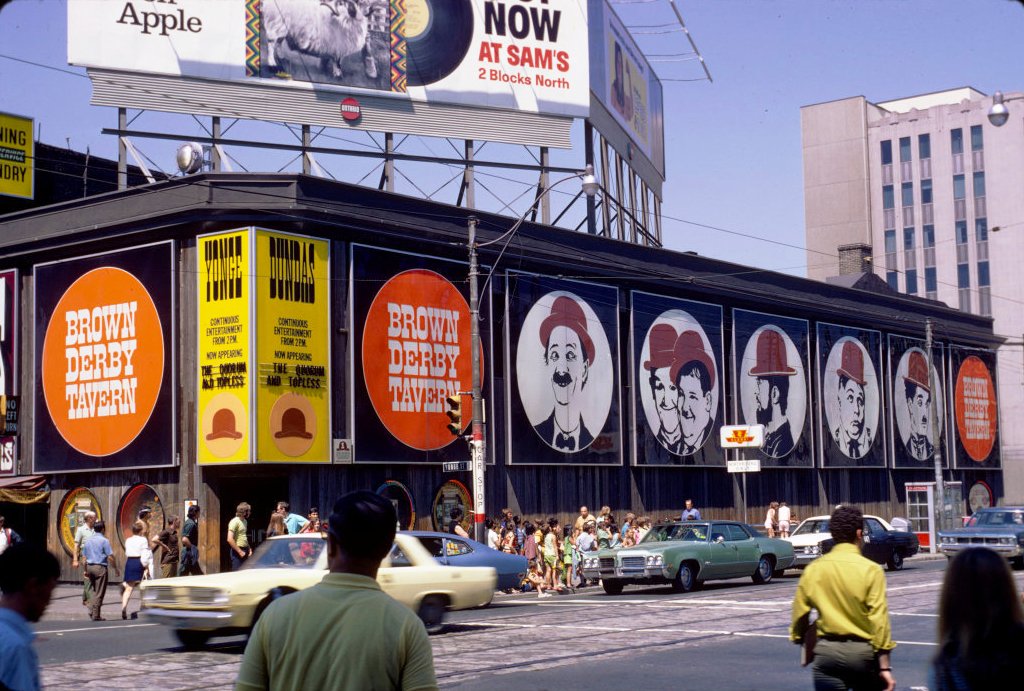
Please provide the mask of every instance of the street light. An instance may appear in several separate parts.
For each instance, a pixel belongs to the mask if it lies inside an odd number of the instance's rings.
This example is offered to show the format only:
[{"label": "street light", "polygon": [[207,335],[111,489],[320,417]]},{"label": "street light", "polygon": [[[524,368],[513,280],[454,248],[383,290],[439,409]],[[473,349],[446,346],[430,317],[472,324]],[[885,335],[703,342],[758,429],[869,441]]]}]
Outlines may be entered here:
[{"label": "street light", "polygon": [[1016,95],[1008,98],[1000,91],[996,91],[993,95],[993,102],[987,114],[987,118],[992,125],[996,127],[1000,127],[1008,121],[1010,113],[1008,108],[1004,102],[1024,99],[1024,95]]},{"label": "street light", "polygon": [[470,299],[472,386],[471,429],[470,446],[472,469],[474,528],[474,540],[486,544],[484,520],[486,511],[484,474],[485,470],[485,445],[480,353],[479,310],[479,287],[478,248],[487,246],[505,240],[505,244],[491,268],[484,283],[489,281],[511,239],[525,221],[527,216],[546,194],[565,181],[581,178],[581,192],[591,199],[598,192],[599,185],[594,174],[593,166],[588,164],[583,171],[558,180],[541,190],[530,205],[508,231],[493,240],[478,244],[475,237],[478,220],[474,215],[468,218],[469,281]]}]

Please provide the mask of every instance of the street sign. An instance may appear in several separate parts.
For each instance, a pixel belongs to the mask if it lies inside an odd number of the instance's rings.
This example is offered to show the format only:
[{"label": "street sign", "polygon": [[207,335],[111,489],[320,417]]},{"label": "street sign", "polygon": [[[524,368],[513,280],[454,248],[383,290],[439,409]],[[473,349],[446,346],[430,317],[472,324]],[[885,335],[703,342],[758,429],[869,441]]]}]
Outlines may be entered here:
[{"label": "street sign", "polygon": [[457,461],[455,462],[446,462],[442,464],[442,468],[443,472],[452,472],[471,471],[471,463],[468,461]]},{"label": "street sign", "polygon": [[760,459],[745,459],[743,460],[731,460],[727,461],[727,471],[730,473],[739,473],[758,472],[761,470]]},{"label": "street sign", "polygon": [[333,441],[333,462],[337,464],[349,464],[353,463],[353,444],[351,439],[335,438]]},{"label": "street sign", "polygon": [[722,448],[761,448],[764,443],[764,425],[723,425],[720,429],[720,439]]}]

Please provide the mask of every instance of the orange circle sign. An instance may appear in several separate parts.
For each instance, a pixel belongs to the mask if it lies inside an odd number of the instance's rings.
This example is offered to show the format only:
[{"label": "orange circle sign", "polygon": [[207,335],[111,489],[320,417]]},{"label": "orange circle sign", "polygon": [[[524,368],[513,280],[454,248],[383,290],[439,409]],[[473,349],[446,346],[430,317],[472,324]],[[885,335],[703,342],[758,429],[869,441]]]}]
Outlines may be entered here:
[{"label": "orange circle sign", "polygon": [[162,325],[154,301],[145,287],[134,275],[120,268],[102,267],[85,273],[70,286],[55,307],[46,331],[42,354],[41,372],[46,406],[53,423],[66,442],[81,453],[97,457],[108,456],[127,447],[145,427],[155,407],[162,385],[165,357]]},{"label": "orange circle sign", "polygon": [[[378,417],[392,435],[407,446],[420,450],[431,450],[444,447],[456,439],[448,430],[446,397],[470,389],[472,380],[470,350],[471,327],[468,304],[460,292],[443,276],[428,270],[417,269],[400,273],[389,280],[374,298],[365,321],[362,348],[363,374],[369,396]],[[469,424],[469,396],[464,397],[463,427]]]},{"label": "orange circle sign", "polygon": [[987,366],[977,356],[970,356],[963,361],[958,372],[955,393],[955,413],[960,440],[965,450],[972,460],[979,463],[986,461],[993,447],[995,440],[997,413],[996,394],[993,382]]}]

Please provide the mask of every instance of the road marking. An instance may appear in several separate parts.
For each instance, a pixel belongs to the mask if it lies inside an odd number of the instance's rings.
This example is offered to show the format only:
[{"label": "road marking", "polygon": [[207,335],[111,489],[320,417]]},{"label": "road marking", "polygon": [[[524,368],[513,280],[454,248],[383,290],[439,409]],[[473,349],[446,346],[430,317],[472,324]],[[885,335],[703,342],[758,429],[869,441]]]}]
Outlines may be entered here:
[{"label": "road marking", "polygon": [[[40,630],[36,632],[37,636],[42,637],[51,634],[58,634],[82,632],[95,632],[107,628],[116,628],[112,626],[102,627],[93,626],[84,628],[53,630]],[[116,627],[120,629],[127,628],[150,627],[159,625],[154,623],[144,623],[140,624],[129,624]]]},{"label": "road marking", "polygon": [[891,587],[887,588],[887,592],[901,591],[903,590],[924,588],[938,586],[942,584],[942,581],[933,581],[930,582],[905,586]]},{"label": "road marking", "polygon": [[898,612],[890,612],[891,615],[898,616],[916,617],[933,618],[937,618],[940,616],[938,614],[924,613]]}]

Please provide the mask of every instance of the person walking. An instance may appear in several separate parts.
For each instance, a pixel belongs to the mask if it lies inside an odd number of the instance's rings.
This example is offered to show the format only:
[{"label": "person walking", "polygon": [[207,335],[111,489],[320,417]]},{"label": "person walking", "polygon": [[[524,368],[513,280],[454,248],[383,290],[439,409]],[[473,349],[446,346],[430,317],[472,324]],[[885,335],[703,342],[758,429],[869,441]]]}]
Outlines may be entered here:
[{"label": "person walking", "polygon": [[[830,519],[831,535],[836,544],[831,551],[810,563],[801,576],[792,606],[791,641],[803,645],[806,636],[817,636],[813,651],[813,678],[816,691],[875,689],[894,690],[895,684],[889,653],[894,647],[887,605],[885,576],[879,565],[861,555],[860,548],[863,543],[863,514],[858,507],[843,505],[834,510]],[[813,625],[809,619],[812,609],[819,614]]]},{"label": "person walking", "polygon": [[94,526],[98,515],[92,511],[86,511],[82,517],[82,523],[77,526],[74,537],[74,551],[72,565],[77,570],[81,561],[83,584],[83,606],[88,607],[92,596],[91,583],[87,571],[87,565],[82,554],[82,549],[85,541],[94,534]]},{"label": "person walking", "polygon": [[176,516],[171,516],[165,529],[158,534],[156,541],[161,550],[160,569],[162,579],[176,576],[179,569],[180,554],[178,530],[180,526],[180,518]]},{"label": "person walking", "polygon": [[247,521],[251,512],[251,506],[245,502],[241,502],[236,509],[236,516],[229,522],[226,537],[230,552],[232,571],[237,571],[251,554],[247,531]]},{"label": "person walking", "polygon": [[461,522],[464,514],[462,509],[458,507],[453,507],[449,513],[450,520],[448,528],[448,532],[467,539],[469,536],[468,532],[464,529]]},{"label": "person walking", "polygon": [[784,501],[779,503],[777,511],[778,527],[778,536],[781,538],[788,538],[789,536],[791,520],[791,513],[790,509]]},{"label": "person walking", "polygon": [[696,520],[701,520],[701,515],[700,510],[694,507],[692,499],[685,499],[685,507],[681,514],[681,521]]},{"label": "person walking", "polygon": [[19,534],[9,527],[5,526],[5,520],[4,516],[0,515],[0,554],[3,554],[4,551],[11,546],[21,541]]},{"label": "person walking", "polygon": [[202,575],[203,572],[199,565],[199,555],[198,546],[199,542],[198,529],[198,523],[200,515],[200,507],[196,504],[192,504],[187,511],[187,518],[181,532],[181,546],[178,572],[178,576],[193,575]]},{"label": "person walking", "polygon": [[778,507],[778,502],[771,502],[767,511],[764,524],[767,536],[771,538],[776,536],[777,515],[776,511]]},{"label": "person walking", "polygon": [[96,521],[93,526],[94,534],[83,543],[83,554],[86,565],[86,571],[91,587],[91,596],[89,602],[90,618],[94,621],[103,621],[101,610],[107,587],[109,569],[113,567],[116,577],[121,575],[114,559],[110,542],[105,536],[105,521]]},{"label": "person walking", "polygon": [[346,494],[335,503],[327,528],[328,573],[319,584],[275,601],[261,615],[246,646],[235,687],[237,691],[328,689],[394,689],[430,691],[438,688],[433,663],[432,648],[423,624],[415,613],[383,592],[375,579],[382,560],[393,546],[398,515],[390,501],[368,490]]},{"label": "person walking", "polygon": [[938,652],[932,663],[928,688],[934,691],[976,691],[1014,688],[1019,682],[1019,656],[1024,647],[1024,614],[1013,576],[1004,557],[987,548],[978,547],[965,550],[952,559],[946,570],[939,602]]},{"label": "person walking", "polygon": [[41,688],[38,657],[32,645],[36,635],[28,624],[39,621],[49,604],[60,573],[59,563],[55,556],[40,546],[27,543],[11,544],[0,556],[0,646],[0,688],[15,691],[37,691]]},{"label": "person walking", "polygon": [[593,521],[594,517],[590,515],[588,507],[584,505],[580,507],[579,514],[576,518],[574,524],[574,529],[578,530],[582,530],[585,524],[589,521]]},{"label": "person walking", "polygon": [[124,544],[126,561],[122,583],[121,610],[121,619],[128,619],[127,608],[134,590],[146,576],[147,567],[143,564],[148,548],[148,540],[145,535],[146,525],[143,520],[136,520],[132,526],[132,536],[126,539]]}]

